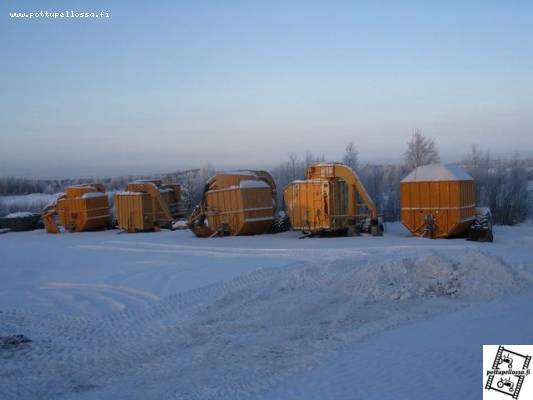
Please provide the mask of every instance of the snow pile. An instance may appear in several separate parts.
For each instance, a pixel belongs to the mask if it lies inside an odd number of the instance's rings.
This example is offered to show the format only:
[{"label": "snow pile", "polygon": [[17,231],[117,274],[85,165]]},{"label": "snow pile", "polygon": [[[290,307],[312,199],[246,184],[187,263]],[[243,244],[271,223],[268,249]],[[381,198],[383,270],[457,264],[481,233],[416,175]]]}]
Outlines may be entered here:
[{"label": "snow pile", "polygon": [[148,183],[155,184],[154,181],[159,181],[156,179],[137,179],[132,182],[135,184],[144,184]]},{"label": "snow pile", "polygon": [[245,180],[240,182],[240,187],[241,189],[246,188],[270,188],[270,186],[265,182],[261,180]]},{"label": "snow pile", "polygon": [[0,335],[22,333],[32,338],[31,350],[0,364],[0,391],[10,398],[75,396],[81,388],[88,388],[93,399],[131,398],[243,399],[274,385],[286,377],[315,364],[319,358],[351,342],[402,323],[468,304],[465,300],[483,299],[518,291],[522,288],[507,266],[497,259],[477,251],[468,250],[451,257],[436,253],[385,260],[354,261],[352,256],[325,262],[303,262],[291,266],[266,268],[226,281],[169,296],[139,310],[107,315],[100,318],[69,317],[62,315],[21,313],[13,311],[0,313]]},{"label": "snow pile", "polygon": [[271,188],[267,183],[261,180],[244,180],[239,183],[239,185],[233,185],[225,187],[221,189],[215,189],[215,191],[218,190],[223,190],[221,191],[230,190],[246,189],[261,188]]},{"label": "snow pile", "polygon": [[142,192],[126,191],[119,191],[121,192],[116,192],[116,195],[123,196],[141,196],[146,194]]},{"label": "snow pile", "polygon": [[431,164],[418,167],[405,177],[401,182],[413,182],[436,181],[468,181],[474,179],[468,173],[458,166],[454,164]]},{"label": "snow pile", "polygon": [[26,211],[19,211],[21,212],[16,212],[10,213],[3,218],[25,218],[34,216],[36,214]]},{"label": "snow pile", "polygon": [[188,221],[184,219],[176,221],[175,220],[172,224],[173,229],[182,229],[180,230],[188,229]]},{"label": "snow pile", "polygon": [[12,213],[20,211],[40,212],[45,206],[57,200],[59,193],[54,194],[34,193],[33,194],[9,196],[0,196],[0,202],[7,213]]},{"label": "snow pile", "polygon": [[257,176],[255,172],[254,171],[246,170],[238,170],[234,171],[227,171],[219,172],[215,175],[232,175],[251,176]]},{"label": "snow pile", "polygon": [[93,186],[94,184],[95,183],[91,184],[86,184],[82,183],[80,184],[70,185],[67,187],[74,188],[83,188],[90,187],[94,188],[95,191],[97,189]]},{"label": "snow pile", "polygon": [[137,180],[132,183],[135,184],[149,185],[158,190],[160,190],[159,189],[158,185],[151,180]]},{"label": "snow pile", "polygon": [[107,197],[107,195],[106,193],[98,192],[90,192],[82,195],[82,198],[85,199],[99,198],[103,197]]},{"label": "snow pile", "polygon": [[354,271],[348,279],[341,285],[347,290],[355,290],[359,292],[357,296],[364,300],[378,301],[383,300],[403,300],[424,297],[449,296],[473,299],[485,299],[492,298],[510,291],[516,290],[518,286],[508,268],[498,260],[479,252],[470,251],[455,259],[432,255],[391,261],[383,264],[373,265]]},{"label": "snow pile", "polygon": [[509,267],[496,258],[477,251],[467,251],[455,257],[446,257],[436,254],[404,258],[377,263],[373,262],[366,265],[355,265],[348,260],[341,260],[325,265],[299,266],[288,270],[269,284],[276,286],[275,292],[290,292],[298,290],[325,290],[330,287],[336,293],[349,296],[352,301],[367,302],[407,300],[417,298],[447,296],[472,300],[490,299],[506,293],[519,291],[523,287],[510,271]]}]

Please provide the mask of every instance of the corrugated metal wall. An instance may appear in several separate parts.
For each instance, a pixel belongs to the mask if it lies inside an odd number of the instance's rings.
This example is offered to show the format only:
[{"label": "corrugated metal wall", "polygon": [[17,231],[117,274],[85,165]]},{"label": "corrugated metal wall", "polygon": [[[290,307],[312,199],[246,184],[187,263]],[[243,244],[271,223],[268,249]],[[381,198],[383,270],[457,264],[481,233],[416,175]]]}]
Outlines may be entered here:
[{"label": "corrugated metal wall", "polygon": [[435,237],[448,237],[462,234],[470,226],[475,214],[475,187],[474,181],[437,181],[433,182],[402,182],[400,186],[401,204],[401,221],[411,232],[421,236],[424,232],[426,216],[431,215],[436,224]]},{"label": "corrugated metal wall", "polygon": [[308,231],[318,231],[322,230],[327,231],[347,228],[347,216],[348,198],[346,182],[338,180],[317,179],[302,181],[296,181],[290,184],[285,188],[284,195],[285,203],[293,229]]},{"label": "corrugated metal wall", "polygon": [[57,206],[57,210],[61,223],[67,230],[79,232],[81,231],[102,229],[108,226],[110,222],[110,215],[108,199],[106,195],[103,196],[90,198],[66,198],[58,200]]},{"label": "corrugated metal wall", "polygon": [[249,188],[231,187],[225,189],[213,190],[206,193],[209,209],[207,210],[208,224],[215,229],[225,225],[232,235],[244,235],[264,233],[270,228],[274,219],[275,207],[271,187]]},{"label": "corrugated metal wall", "polygon": [[145,193],[129,193],[125,194],[117,193],[114,198],[115,200],[115,210],[117,218],[118,227],[129,232],[144,231],[153,230],[155,218],[153,210],[153,206],[151,196]]}]

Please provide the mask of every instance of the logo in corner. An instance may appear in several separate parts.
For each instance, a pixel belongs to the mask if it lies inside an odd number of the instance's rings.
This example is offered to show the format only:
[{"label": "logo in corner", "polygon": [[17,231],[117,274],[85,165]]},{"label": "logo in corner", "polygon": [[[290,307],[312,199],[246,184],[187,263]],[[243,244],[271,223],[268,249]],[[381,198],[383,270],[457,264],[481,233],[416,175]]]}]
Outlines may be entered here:
[{"label": "logo in corner", "polygon": [[533,345],[501,345],[499,346],[483,345],[483,364],[485,372],[484,383],[485,382],[483,400],[498,399],[513,399],[517,400],[520,398],[529,399],[533,398],[533,378],[528,377],[531,373],[530,369],[531,355],[533,352]]}]

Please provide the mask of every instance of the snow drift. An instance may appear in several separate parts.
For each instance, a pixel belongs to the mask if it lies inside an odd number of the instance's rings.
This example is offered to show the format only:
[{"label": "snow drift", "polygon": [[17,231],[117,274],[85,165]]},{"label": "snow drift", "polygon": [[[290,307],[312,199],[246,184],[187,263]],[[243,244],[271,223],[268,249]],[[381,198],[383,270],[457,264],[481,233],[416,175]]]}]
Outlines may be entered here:
[{"label": "snow drift", "polygon": [[498,259],[475,250],[465,250],[451,256],[438,253],[363,262],[347,257],[326,262],[301,262],[282,268],[264,268],[232,280],[169,296],[141,310],[106,315],[99,318],[70,317],[53,313],[45,316],[17,311],[0,311],[0,335],[24,334],[34,342],[20,351],[0,351],[0,391],[6,399],[51,398],[63,395],[82,398],[115,399],[175,398],[186,399],[245,398],[271,386],[285,377],[316,363],[318,358],[351,342],[410,320],[465,306],[475,301],[520,291],[530,284],[519,280],[507,265]]}]

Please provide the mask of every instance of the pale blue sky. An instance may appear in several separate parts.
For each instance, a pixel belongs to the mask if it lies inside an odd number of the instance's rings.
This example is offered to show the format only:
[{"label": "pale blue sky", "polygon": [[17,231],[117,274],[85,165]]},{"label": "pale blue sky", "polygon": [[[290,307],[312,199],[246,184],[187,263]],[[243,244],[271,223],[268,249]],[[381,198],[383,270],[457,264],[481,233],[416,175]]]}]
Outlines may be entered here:
[{"label": "pale blue sky", "polygon": [[[363,160],[399,161],[412,130],[418,128],[437,141],[444,159],[459,159],[473,142],[499,156],[517,152],[533,157],[533,1],[388,2],[248,1],[215,2],[137,1],[1,1],[1,5],[0,174],[44,177],[106,175],[168,171],[210,162],[218,167],[250,167],[274,165],[290,153],[324,153],[328,159],[338,159],[347,141],[354,140]],[[9,18],[9,11],[65,10],[83,11],[109,10],[111,18],[102,20],[25,20]]]}]

